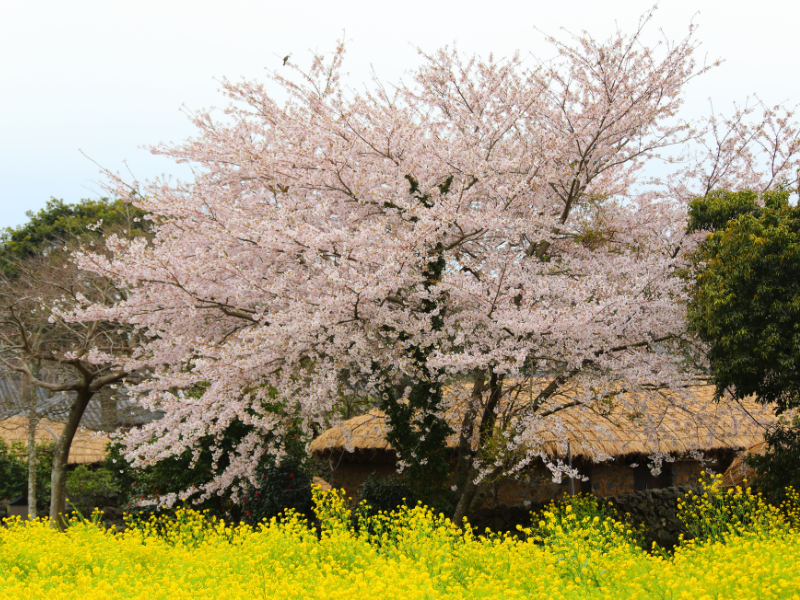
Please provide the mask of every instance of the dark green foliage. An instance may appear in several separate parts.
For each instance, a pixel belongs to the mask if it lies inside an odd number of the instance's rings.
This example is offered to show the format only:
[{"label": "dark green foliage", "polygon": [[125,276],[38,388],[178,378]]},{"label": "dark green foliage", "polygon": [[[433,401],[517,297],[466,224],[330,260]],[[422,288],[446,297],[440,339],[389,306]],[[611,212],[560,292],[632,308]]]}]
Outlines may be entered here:
[{"label": "dark green foliage", "polygon": [[27,488],[27,465],[19,458],[19,453],[7,445],[4,440],[0,437],[0,500],[10,500],[22,495]]},{"label": "dark green foliage", "polygon": [[311,519],[313,518],[313,508],[312,493],[313,475],[306,462],[301,457],[289,455],[283,458],[279,465],[270,459],[264,459],[256,472],[257,482],[243,499],[242,506],[242,520],[253,525],[278,516],[289,508]]},{"label": "dark green foliage", "polygon": [[[20,442],[9,445],[0,437],[0,500],[12,500],[20,496],[27,497],[28,478],[27,450]],[[52,466],[52,443],[37,444],[37,511],[41,513],[48,508],[50,496],[50,473]]]},{"label": "dark green foliage", "polygon": [[[29,210],[26,214],[30,220],[25,224],[15,228],[6,228],[0,235],[0,267],[6,275],[13,276],[15,272],[15,262],[46,254],[59,253],[64,245],[78,239],[87,241],[105,234],[127,231],[130,237],[147,234],[148,223],[145,219],[143,211],[120,200],[110,200],[106,198],[95,200],[84,199],[74,205],[66,204],[61,200],[51,198],[47,203],[46,207],[35,213]],[[102,221],[101,225],[95,230],[95,225]]]},{"label": "dark green foliage", "polygon": [[69,505],[79,511],[84,517],[88,517],[95,507],[101,508],[112,503],[116,496],[118,489],[113,474],[109,469],[102,467],[92,470],[84,465],[79,465],[66,476],[66,489]]},{"label": "dark green foliage", "polygon": [[286,454],[278,464],[272,456],[267,455],[262,458],[256,471],[256,483],[249,487],[242,500],[241,509],[241,517],[244,522],[255,525],[265,519],[269,520],[290,509],[305,516],[310,521],[314,521],[312,490],[314,471],[306,453],[304,437],[300,428],[296,426],[289,430],[283,444]]},{"label": "dark green foliage", "polygon": [[[180,457],[166,458],[151,466],[133,469],[122,456],[120,444],[111,444],[104,467],[111,472],[123,506],[137,518],[146,518],[154,512],[166,512],[153,506],[136,506],[141,501],[157,501],[166,494],[177,493],[191,486],[199,487],[227,468],[234,448],[251,430],[250,426],[237,421],[226,429],[221,439],[215,443],[224,450],[215,462],[212,453],[213,438],[209,436],[202,441],[198,458],[192,463],[192,450],[186,450]],[[277,515],[289,508],[312,517],[311,489],[313,474],[307,462],[303,437],[299,431],[292,431],[283,445],[288,453],[279,466],[266,456],[257,469],[257,486],[251,486],[249,482],[241,482],[246,490],[238,504],[228,497],[214,496],[197,504],[191,497],[185,504],[196,510],[207,511],[209,515],[232,521],[243,521],[254,524]]]},{"label": "dark green foliage", "polygon": [[[178,493],[191,487],[200,488],[227,469],[237,446],[254,428],[237,420],[227,427],[219,437],[206,436],[192,449],[187,449],[178,457],[165,458],[150,467],[132,468],[122,455],[121,444],[111,445],[105,465],[113,474],[123,504],[135,517],[145,518],[154,512],[166,511],[153,506],[165,495]],[[291,427],[282,439],[270,438],[263,442],[277,442],[287,454],[279,467],[269,455],[263,458],[257,469],[259,485],[255,487],[248,481],[238,481],[239,485],[244,491],[238,502],[230,497],[215,496],[197,503],[200,492],[188,498],[183,504],[195,510],[206,511],[210,517],[217,517],[230,521],[258,522],[261,518],[275,516],[287,507],[311,516],[311,483],[313,478],[305,448],[306,438],[298,424]],[[265,409],[279,413],[285,412],[285,406],[277,400],[277,390],[270,389],[270,397],[275,401],[264,405]],[[200,397],[207,384],[200,383],[190,390],[184,390],[189,396]],[[148,506],[136,506],[143,500]],[[258,510],[252,510],[258,504]]]},{"label": "dark green foliage", "polygon": [[719,397],[728,388],[738,400],[754,394],[759,402],[776,404],[781,411],[800,405],[800,208],[789,205],[787,190],[763,193],[764,208],[757,207],[755,192],[717,192],[690,204],[690,230],[711,227],[712,231],[695,255],[696,277],[688,312],[689,324],[709,346],[708,354]]},{"label": "dark green foliage", "polygon": [[364,482],[359,489],[355,500],[357,505],[364,501],[369,507],[369,514],[375,514],[380,511],[389,512],[393,511],[400,506],[413,506],[417,503],[413,492],[405,482],[397,476],[389,477],[383,477],[373,472]]},{"label": "dark green foliage", "polygon": [[755,485],[771,503],[779,504],[786,499],[786,487],[790,486],[800,491],[800,418],[796,416],[790,422],[783,419],[781,425],[764,436],[768,446],[764,455],[753,454],[746,458],[746,462],[754,468],[756,474]]},{"label": "dark green foliage", "polygon": [[452,430],[444,419],[434,414],[442,400],[441,385],[424,382],[412,383],[407,403],[398,402],[397,392],[392,391],[387,394],[388,398],[381,402],[380,406],[387,416],[388,427],[387,440],[405,463],[403,473],[406,484],[414,492],[415,496],[436,510],[449,510],[444,486],[449,475],[448,452],[445,442]]},{"label": "dark green foliage", "polygon": [[[399,456],[404,465],[404,480],[417,498],[436,510],[449,511],[450,495],[445,486],[449,474],[448,451],[445,438],[453,432],[443,417],[439,416],[442,399],[441,383],[431,383],[438,380],[441,373],[430,369],[426,362],[434,347],[411,346],[406,351],[413,360],[416,372],[413,380],[408,376],[404,377],[400,386],[385,390],[378,407],[386,414],[388,428],[387,439]],[[425,266],[422,272],[424,291],[429,291],[439,282],[446,266],[443,246],[440,242],[430,253],[432,258]],[[446,298],[440,296],[424,299],[419,312],[430,315],[431,328],[435,331],[442,330],[446,308]],[[424,208],[431,208],[434,202],[429,195],[421,193],[418,182],[408,174],[409,192]],[[438,187],[442,195],[448,193],[454,178],[450,177]],[[406,387],[411,388],[407,404],[399,401]],[[404,332],[398,332],[398,340],[403,343],[409,338]]]}]

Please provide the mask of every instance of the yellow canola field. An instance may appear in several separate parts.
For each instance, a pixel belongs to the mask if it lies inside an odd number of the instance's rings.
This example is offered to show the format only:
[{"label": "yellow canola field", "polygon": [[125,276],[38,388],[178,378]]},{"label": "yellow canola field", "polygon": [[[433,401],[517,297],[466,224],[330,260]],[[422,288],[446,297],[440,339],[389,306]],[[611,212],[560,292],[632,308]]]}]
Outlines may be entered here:
[{"label": "yellow canola field", "polygon": [[795,526],[726,537],[721,541],[682,545],[673,556],[648,554],[635,545],[626,526],[611,519],[586,518],[580,523],[546,513],[539,529],[550,531],[545,542],[532,531],[526,541],[500,536],[487,537],[464,534],[445,519],[420,506],[394,515],[365,518],[357,528],[350,527],[350,513],[335,494],[317,495],[317,513],[323,525],[319,536],[298,519],[267,523],[255,529],[245,526],[232,528],[191,511],[179,511],[177,517],[158,520],[120,534],[106,532],[89,522],[75,522],[62,534],[42,522],[7,521],[8,528],[0,527],[0,600],[69,599],[216,600],[253,599],[441,599],[490,598],[559,600],[568,598],[735,600],[800,599],[800,533]]}]

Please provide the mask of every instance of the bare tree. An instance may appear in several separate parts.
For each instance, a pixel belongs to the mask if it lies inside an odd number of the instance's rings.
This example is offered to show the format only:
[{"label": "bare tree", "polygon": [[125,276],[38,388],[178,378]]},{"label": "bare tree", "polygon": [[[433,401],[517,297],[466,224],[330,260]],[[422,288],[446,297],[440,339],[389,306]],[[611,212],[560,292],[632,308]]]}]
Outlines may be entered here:
[{"label": "bare tree", "polygon": [[[72,253],[90,245],[96,253],[105,240],[93,230],[85,215],[74,216],[68,227],[47,231],[36,247],[15,245],[12,230],[5,233],[0,280],[0,362],[5,369],[22,375],[24,394],[35,398],[34,386],[54,392],[73,392],[65,427],[57,439],[53,453],[50,518],[61,527],[64,521],[58,517],[65,511],[65,477],[69,451],[82,417],[92,397],[105,387],[124,380],[130,374],[118,361],[131,353],[132,332],[126,328],[97,321],[75,323],[65,320],[61,314],[90,303],[110,305],[124,299],[123,292],[108,279],[79,269],[72,262]],[[118,224],[124,232],[130,232],[134,227],[125,228],[125,220],[132,221],[132,216],[124,213],[124,204],[100,203],[103,208],[117,207]],[[32,228],[44,221],[44,214],[32,215]],[[65,209],[63,203],[47,207],[57,208],[63,213]],[[60,374],[57,378],[43,376],[47,372]],[[35,420],[41,418],[34,411],[28,414]],[[35,470],[35,460],[28,467]]]}]

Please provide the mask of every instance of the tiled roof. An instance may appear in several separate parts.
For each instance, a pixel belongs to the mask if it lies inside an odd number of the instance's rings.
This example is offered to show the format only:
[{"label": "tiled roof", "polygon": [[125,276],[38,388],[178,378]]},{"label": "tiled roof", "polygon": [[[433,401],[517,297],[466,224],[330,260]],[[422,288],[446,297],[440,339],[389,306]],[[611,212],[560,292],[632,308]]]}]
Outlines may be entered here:
[{"label": "tiled roof", "polygon": [[[130,427],[144,424],[161,418],[163,413],[144,409],[130,399],[128,394],[124,388],[118,388],[111,397],[116,399],[116,410],[115,427]],[[36,387],[37,399],[36,411],[40,416],[55,421],[66,422],[75,392],[60,392],[51,394],[47,389]],[[26,411],[19,403],[20,389],[20,379],[12,377],[0,377],[0,420],[19,415],[25,415]],[[101,403],[100,395],[98,394],[92,398],[80,422],[80,426],[95,431],[106,429]]]}]

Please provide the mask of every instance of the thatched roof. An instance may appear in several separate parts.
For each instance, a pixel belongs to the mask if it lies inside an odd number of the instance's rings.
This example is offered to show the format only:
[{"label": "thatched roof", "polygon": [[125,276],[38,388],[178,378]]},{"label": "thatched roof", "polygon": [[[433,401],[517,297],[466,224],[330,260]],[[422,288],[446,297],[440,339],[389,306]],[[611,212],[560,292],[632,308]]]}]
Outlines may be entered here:
[{"label": "thatched roof", "polygon": [[[607,457],[662,452],[682,455],[690,452],[728,449],[736,450],[750,446],[763,437],[764,428],[774,423],[773,409],[746,400],[740,404],[713,402],[714,389],[711,385],[694,388],[688,402],[673,403],[669,395],[654,393],[636,400],[647,406],[647,413],[659,415],[659,427],[655,430],[641,419],[626,413],[617,406],[603,415],[587,405],[571,406],[544,418],[539,425],[540,449],[548,455],[565,457],[567,453],[566,437],[568,437],[572,455],[595,461]],[[372,410],[328,430],[312,442],[311,451],[318,456],[355,451],[392,451],[391,445],[386,440],[387,427],[383,412]],[[446,417],[453,429],[458,431],[463,411],[449,410]],[[447,441],[449,448],[456,448],[457,436],[452,434]],[[478,445],[473,438],[473,449]],[[567,403],[567,396],[560,401]],[[563,435],[554,435],[559,430]]]},{"label": "thatched roof", "polygon": [[[106,455],[106,446],[110,440],[106,437],[84,428],[79,428],[73,440],[68,458],[68,464],[82,464],[102,461]],[[17,416],[0,421],[0,437],[7,443],[20,442],[27,447],[28,435],[28,418]],[[60,436],[66,424],[48,419],[42,419],[37,426],[35,436],[37,442],[55,441],[57,436]]]}]

